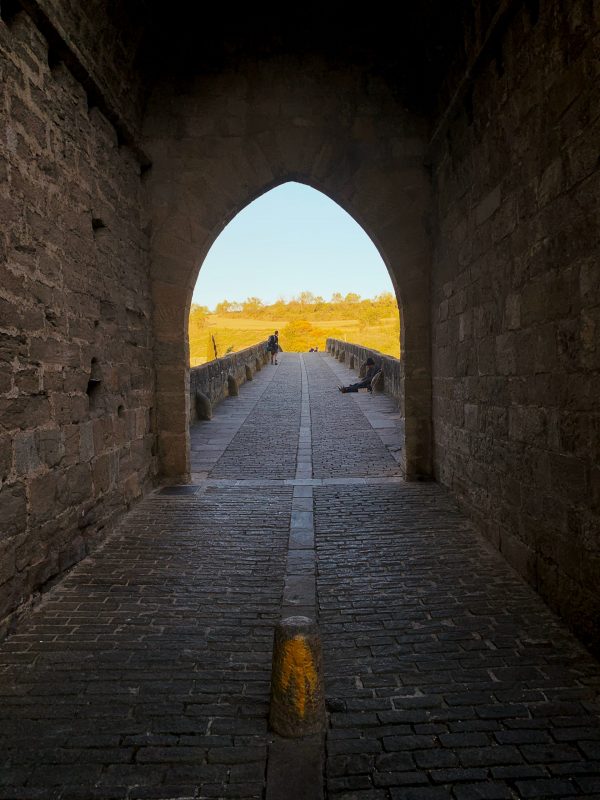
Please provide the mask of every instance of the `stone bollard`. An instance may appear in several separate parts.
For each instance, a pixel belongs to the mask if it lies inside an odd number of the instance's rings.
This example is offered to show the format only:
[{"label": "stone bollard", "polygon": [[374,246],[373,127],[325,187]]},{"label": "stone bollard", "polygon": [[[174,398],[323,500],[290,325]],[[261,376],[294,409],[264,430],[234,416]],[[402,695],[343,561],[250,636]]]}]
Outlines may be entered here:
[{"label": "stone bollard", "polygon": [[355,363],[354,355],[350,355],[349,366],[350,369],[354,369]]},{"label": "stone bollard", "polygon": [[269,720],[272,730],[279,735],[290,738],[298,738],[325,731],[325,709],[321,644],[317,624],[306,616],[293,616],[284,619],[275,627],[271,683],[271,695]]},{"label": "stone bollard", "polygon": [[384,392],[384,375],[383,370],[380,370],[373,378],[371,383],[371,387],[374,391],[379,392]]},{"label": "stone bollard", "polygon": [[200,391],[196,391],[195,397],[196,415],[199,420],[212,420],[212,406],[208,397]]},{"label": "stone bollard", "polygon": [[250,366],[246,364],[245,367],[245,376],[247,381],[249,381],[253,380],[253,374],[251,369]]},{"label": "stone bollard", "polygon": [[255,366],[256,372],[261,371],[262,367],[261,361],[257,358],[256,358],[255,362]]},{"label": "stone bollard", "polygon": [[346,355],[345,350],[342,350],[340,354],[340,358],[339,359],[341,363],[344,363],[345,361]]},{"label": "stone bollard", "polygon": [[229,396],[239,396],[239,390],[237,382],[233,375],[229,374],[227,377],[227,387]]}]

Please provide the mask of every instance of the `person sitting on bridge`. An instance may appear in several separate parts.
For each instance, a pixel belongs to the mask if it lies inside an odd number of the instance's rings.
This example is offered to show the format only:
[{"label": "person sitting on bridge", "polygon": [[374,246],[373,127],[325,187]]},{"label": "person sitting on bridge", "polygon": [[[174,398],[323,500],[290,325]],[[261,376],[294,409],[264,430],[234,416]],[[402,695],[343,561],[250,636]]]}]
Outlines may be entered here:
[{"label": "person sitting on bridge", "polygon": [[381,367],[377,365],[373,358],[368,357],[364,365],[367,370],[364,377],[360,381],[345,387],[343,386],[338,386],[339,391],[343,393],[356,392],[362,388],[366,388],[370,392],[372,392],[372,385],[374,378],[376,378],[381,371]]}]

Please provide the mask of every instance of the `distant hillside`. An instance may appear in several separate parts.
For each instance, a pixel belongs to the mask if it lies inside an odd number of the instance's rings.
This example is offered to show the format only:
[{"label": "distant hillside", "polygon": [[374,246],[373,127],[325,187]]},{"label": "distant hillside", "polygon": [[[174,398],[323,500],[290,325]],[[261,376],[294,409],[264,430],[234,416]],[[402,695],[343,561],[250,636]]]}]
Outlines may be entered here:
[{"label": "distant hillside", "polygon": [[244,348],[265,339],[275,330],[279,331],[280,343],[284,351],[303,352],[315,346],[324,351],[327,337],[334,337],[358,343],[396,357],[400,355],[400,323],[398,307],[393,294],[385,293],[371,299],[363,299],[357,294],[340,295],[335,293],[329,302],[306,291],[289,302],[281,301],[266,306],[259,298],[249,298],[243,303],[233,303],[225,300],[218,304],[213,312],[199,305],[192,305],[189,322],[190,356],[191,367],[215,358],[214,347],[216,343],[218,357]]}]

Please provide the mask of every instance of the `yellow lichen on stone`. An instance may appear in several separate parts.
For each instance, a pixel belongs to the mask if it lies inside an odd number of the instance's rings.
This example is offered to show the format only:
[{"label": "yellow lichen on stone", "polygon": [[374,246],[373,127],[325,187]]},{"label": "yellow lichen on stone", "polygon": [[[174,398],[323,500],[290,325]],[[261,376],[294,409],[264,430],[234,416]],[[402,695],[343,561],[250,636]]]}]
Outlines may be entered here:
[{"label": "yellow lichen on stone", "polygon": [[318,686],[318,679],[311,651],[304,637],[296,636],[284,643],[282,658],[281,685],[284,691],[291,690],[293,697],[293,705],[299,715],[302,719],[305,714],[307,701],[310,701]]}]

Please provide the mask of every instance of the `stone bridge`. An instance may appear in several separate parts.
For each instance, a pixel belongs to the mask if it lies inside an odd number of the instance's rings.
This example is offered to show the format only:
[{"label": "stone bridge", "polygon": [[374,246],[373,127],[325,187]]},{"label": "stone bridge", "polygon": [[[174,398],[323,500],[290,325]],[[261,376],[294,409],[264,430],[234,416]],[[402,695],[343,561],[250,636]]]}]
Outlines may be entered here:
[{"label": "stone bridge", "polygon": [[[192,483],[155,490],[133,509],[99,551],[77,564],[0,647],[0,800],[130,800],[181,798],[337,798],[347,800],[598,797],[600,793],[600,728],[597,715],[600,666],[493,547],[480,537],[446,490],[434,482],[408,483],[401,476],[403,421],[394,401],[384,394],[340,394],[335,387],[357,375],[328,354],[283,354],[279,366],[266,366],[214,411],[213,420],[194,424],[191,434]],[[267,724],[273,627],[280,616],[298,613],[317,616],[322,636],[328,718],[325,740],[288,741],[272,736]]]}]

